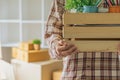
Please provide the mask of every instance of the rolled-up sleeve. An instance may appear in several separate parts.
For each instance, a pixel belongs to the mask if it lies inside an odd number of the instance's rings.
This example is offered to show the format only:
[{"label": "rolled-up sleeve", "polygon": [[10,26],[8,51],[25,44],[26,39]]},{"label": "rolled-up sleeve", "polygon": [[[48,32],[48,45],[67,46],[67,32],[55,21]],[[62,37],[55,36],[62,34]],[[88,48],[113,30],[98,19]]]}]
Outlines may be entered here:
[{"label": "rolled-up sleeve", "polygon": [[62,57],[58,55],[55,49],[56,46],[59,40],[62,40],[62,26],[63,28],[62,21],[62,15],[64,12],[64,2],[65,4],[64,0],[54,0],[52,6],[49,16],[47,22],[45,32],[45,39],[48,45],[49,49],[49,53],[51,57],[52,58],[61,59]]}]

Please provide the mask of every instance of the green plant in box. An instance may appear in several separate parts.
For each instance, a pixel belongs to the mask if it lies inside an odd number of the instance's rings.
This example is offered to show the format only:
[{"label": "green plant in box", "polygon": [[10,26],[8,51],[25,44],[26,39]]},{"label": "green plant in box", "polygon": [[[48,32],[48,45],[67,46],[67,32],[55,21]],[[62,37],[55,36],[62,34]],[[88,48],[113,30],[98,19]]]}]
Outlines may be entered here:
[{"label": "green plant in box", "polygon": [[33,44],[41,44],[41,40],[39,39],[34,39],[33,42]]},{"label": "green plant in box", "polygon": [[41,40],[39,39],[35,39],[31,42],[34,44],[34,48],[35,50],[39,50],[40,48]]},{"label": "green plant in box", "polygon": [[84,9],[83,6],[97,6],[98,4],[101,0],[66,0],[65,9],[71,11],[69,10],[76,9],[77,11],[78,12],[83,12]]},{"label": "green plant in box", "polygon": [[83,3],[81,1],[83,0],[66,0],[65,8],[66,10],[77,9],[78,10],[79,8],[79,11],[82,11],[81,7],[83,7]]}]

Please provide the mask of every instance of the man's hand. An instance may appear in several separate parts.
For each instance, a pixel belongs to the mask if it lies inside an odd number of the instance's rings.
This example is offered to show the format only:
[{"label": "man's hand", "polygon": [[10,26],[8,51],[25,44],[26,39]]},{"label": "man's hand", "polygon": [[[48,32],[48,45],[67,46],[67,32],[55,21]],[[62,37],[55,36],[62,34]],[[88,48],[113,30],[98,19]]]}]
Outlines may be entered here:
[{"label": "man's hand", "polygon": [[78,53],[78,51],[77,47],[73,44],[66,42],[61,40],[61,42],[60,40],[56,46],[56,51],[59,56],[61,56],[65,57],[72,54]]},{"label": "man's hand", "polygon": [[120,42],[117,47],[117,49],[120,56]]}]

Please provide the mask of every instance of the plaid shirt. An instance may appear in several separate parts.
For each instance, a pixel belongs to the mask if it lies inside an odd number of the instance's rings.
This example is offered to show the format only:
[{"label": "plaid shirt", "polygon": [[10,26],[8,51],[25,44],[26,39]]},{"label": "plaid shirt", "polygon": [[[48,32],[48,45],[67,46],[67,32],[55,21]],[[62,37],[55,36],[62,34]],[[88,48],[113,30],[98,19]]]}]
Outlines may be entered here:
[{"label": "plaid shirt", "polygon": [[[120,80],[120,65],[118,52],[115,53],[111,52],[82,52],[84,53],[73,54],[68,56],[64,58],[63,59],[63,71],[62,75],[61,80]],[[65,0],[54,0],[53,3],[50,14],[48,18],[47,26],[46,27],[46,32],[45,37],[49,46],[50,56],[53,58],[61,58],[61,56],[60,56],[56,53],[55,48],[57,42],[62,39],[62,24],[57,25],[57,23],[63,22],[62,21],[62,16],[65,10],[64,8],[65,2]]]}]

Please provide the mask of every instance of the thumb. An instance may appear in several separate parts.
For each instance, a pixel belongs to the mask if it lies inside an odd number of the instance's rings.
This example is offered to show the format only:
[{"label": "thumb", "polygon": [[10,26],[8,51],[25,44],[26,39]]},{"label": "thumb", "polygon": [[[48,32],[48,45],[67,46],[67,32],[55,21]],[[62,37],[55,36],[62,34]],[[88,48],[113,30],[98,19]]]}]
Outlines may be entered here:
[{"label": "thumb", "polygon": [[59,45],[64,46],[62,45],[66,45],[65,41],[61,40],[59,41]]}]

